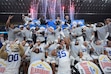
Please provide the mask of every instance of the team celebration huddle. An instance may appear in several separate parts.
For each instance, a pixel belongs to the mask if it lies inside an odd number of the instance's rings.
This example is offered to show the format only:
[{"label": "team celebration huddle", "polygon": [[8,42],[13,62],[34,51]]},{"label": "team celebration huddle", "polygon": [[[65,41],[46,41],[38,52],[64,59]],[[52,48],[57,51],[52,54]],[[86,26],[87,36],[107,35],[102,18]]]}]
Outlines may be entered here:
[{"label": "team celebration huddle", "polygon": [[[99,22],[99,23],[83,25],[81,27],[81,23],[76,23],[70,20],[69,16],[67,14],[65,17],[65,21],[62,21],[58,15],[54,23],[51,19],[47,21],[45,20],[44,16],[40,17],[37,22],[33,22],[31,16],[30,18],[30,14],[26,15],[22,15],[22,19],[24,20],[24,25],[18,25],[16,28],[15,26],[11,21],[15,16],[10,15],[7,20],[5,28],[8,33],[8,38],[4,40],[0,38],[1,40],[2,46],[0,50],[0,74],[111,74],[111,19],[107,18],[104,22],[105,23]],[[48,25],[52,23],[57,27],[50,25]],[[32,26],[31,28],[30,24],[34,24],[33,28]],[[45,27],[43,25],[44,23]],[[62,26],[65,25],[65,27]]]}]

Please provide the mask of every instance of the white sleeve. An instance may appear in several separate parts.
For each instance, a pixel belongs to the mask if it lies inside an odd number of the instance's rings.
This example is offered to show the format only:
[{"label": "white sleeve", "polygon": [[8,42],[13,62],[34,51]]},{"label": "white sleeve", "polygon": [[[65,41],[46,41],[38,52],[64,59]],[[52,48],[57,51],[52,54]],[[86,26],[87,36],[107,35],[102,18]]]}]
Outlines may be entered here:
[{"label": "white sleeve", "polygon": [[65,36],[63,32],[62,30],[60,33],[64,38]]},{"label": "white sleeve", "polygon": [[94,39],[94,35],[92,35],[90,39],[91,40],[93,40]]},{"label": "white sleeve", "polygon": [[96,25],[93,26],[93,27],[94,32],[95,31],[97,30]]},{"label": "white sleeve", "polygon": [[42,59],[45,60],[45,56],[43,52],[43,54]]},{"label": "white sleeve", "polygon": [[30,55],[28,53],[32,52],[30,51],[30,47],[28,47],[25,53],[25,55]]},{"label": "white sleeve", "polygon": [[109,33],[108,31],[105,37],[106,40],[109,35]]}]

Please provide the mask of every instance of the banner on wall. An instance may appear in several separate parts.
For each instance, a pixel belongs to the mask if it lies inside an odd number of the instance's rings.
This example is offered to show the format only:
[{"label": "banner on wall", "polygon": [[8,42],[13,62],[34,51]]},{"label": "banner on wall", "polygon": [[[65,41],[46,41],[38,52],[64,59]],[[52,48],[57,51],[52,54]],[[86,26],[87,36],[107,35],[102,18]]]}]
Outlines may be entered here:
[{"label": "banner on wall", "polygon": [[77,68],[80,73],[81,74],[102,74],[100,70],[97,65],[89,61],[84,61],[77,63],[75,66],[76,70]]},{"label": "banner on wall", "polygon": [[108,55],[100,55],[99,58],[99,63],[101,68],[104,73],[105,74],[111,74],[111,60],[106,56]]},{"label": "banner on wall", "polygon": [[0,74],[3,74],[5,70],[6,66],[5,61],[2,59],[0,59]]},{"label": "banner on wall", "polygon": [[36,61],[30,64],[29,68],[28,69],[28,74],[52,74],[52,70],[48,63],[47,63],[44,61],[43,61],[39,60],[41,61]]}]

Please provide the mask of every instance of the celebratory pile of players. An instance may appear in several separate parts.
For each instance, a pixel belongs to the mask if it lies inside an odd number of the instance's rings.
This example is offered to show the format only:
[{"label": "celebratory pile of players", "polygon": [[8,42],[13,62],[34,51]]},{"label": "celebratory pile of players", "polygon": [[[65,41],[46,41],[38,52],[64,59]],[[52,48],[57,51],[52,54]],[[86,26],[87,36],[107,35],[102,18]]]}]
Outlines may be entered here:
[{"label": "celebratory pile of players", "polygon": [[[106,19],[104,23],[100,22],[95,24],[88,24],[84,26],[80,26],[80,24],[74,23],[73,22],[71,27],[71,21],[68,15],[65,18],[65,22],[63,23],[59,16],[57,18],[55,22],[53,22],[57,27],[55,30],[53,27],[46,25],[48,24],[43,16],[41,19],[40,17],[39,22],[40,20],[39,25],[41,24],[45,24],[46,26],[46,28],[37,26],[34,28],[30,28],[29,24],[33,23],[31,18],[29,17],[31,16],[24,16],[23,14],[22,18],[23,17],[26,26],[24,28],[24,25],[19,25],[19,27],[15,28],[13,24],[11,23],[10,22],[13,17],[14,16],[9,16],[7,21],[6,24],[6,30],[8,33],[8,39],[6,40],[2,40],[1,38],[1,41],[3,45],[0,50],[0,58],[6,61],[6,69],[4,74],[18,74],[21,72],[23,72],[23,74],[27,74],[29,65],[33,62],[38,60],[45,61],[50,64],[52,68],[53,74],[71,74],[71,67],[73,67],[77,62],[84,61],[89,61],[93,62],[98,65],[98,58],[101,54],[105,54],[106,55],[111,59],[111,20],[110,18]],[[62,28],[62,26],[63,24],[68,26],[66,28]],[[35,24],[38,25],[38,23]]]}]

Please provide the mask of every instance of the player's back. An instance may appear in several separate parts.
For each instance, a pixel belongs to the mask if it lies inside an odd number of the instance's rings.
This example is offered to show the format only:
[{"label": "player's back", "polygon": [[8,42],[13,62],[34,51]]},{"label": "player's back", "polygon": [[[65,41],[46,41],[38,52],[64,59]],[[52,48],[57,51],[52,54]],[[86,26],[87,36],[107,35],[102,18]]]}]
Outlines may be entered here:
[{"label": "player's back", "polygon": [[8,69],[14,69],[19,68],[21,62],[21,58],[19,52],[12,52],[8,53],[8,58],[6,62],[7,67],[5,68]]},{"label": "player's back", "polygon": [[69,59],[70,55],[69,57],[70,54],[68,50],[62,50],[58,51],[58,56],[59,60],[58,65],[58,74],[70,74],[70,69],[71,71],[70,66],[70,57]]},{"label": "player's back", "polygon": [[69,55],[69,51],[65,50],[59,50],[58,53],[59,62],[60,62],[63,63],[61,62],[69,61],[70,60]]}]

